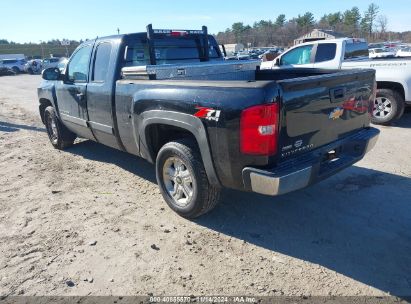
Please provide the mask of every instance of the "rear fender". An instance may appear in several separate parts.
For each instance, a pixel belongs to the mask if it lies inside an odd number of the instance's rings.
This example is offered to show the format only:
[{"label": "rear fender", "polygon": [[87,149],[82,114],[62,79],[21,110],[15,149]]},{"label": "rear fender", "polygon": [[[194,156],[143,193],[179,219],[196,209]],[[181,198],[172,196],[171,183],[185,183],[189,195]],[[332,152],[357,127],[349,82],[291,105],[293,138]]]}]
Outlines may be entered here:
[{"label": "rear fender", "polygon": [[152,156],[146,135],[146,128],[153,124],[160,124],[174,126],[186,130],[192,134],[196,139],[210,184],[217,186],[221,186],[217,176],[212,159],[207,134],[205,128],[200,119],[191,115],[177,112],[161,110],[152,110],[141,113],[138,118],[140,122],[137,128],[135,124],[135,130],[139,130],[140,146],[140,153],[142,157],[153,163],[156,161]]}]

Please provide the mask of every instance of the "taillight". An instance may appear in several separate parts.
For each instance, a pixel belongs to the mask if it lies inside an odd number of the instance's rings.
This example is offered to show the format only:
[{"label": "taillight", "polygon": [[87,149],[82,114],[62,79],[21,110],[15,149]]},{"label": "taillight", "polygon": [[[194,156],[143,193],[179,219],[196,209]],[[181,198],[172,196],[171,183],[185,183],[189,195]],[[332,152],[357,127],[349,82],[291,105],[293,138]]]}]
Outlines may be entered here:
[{"label": "taillight", "polygon": [[254,106],[244,110],[241,115],[240,128],[240,142],[241,152],[245,154],[260,155],[272,155],[277,152],[278,138],[279,108],[278,102],[275,104]]}]

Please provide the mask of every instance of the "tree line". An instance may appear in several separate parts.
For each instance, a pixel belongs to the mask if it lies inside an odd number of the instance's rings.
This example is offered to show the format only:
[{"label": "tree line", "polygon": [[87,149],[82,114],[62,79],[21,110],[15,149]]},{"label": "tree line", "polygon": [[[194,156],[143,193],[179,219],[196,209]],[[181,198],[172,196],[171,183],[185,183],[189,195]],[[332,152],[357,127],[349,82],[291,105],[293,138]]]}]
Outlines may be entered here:
[{"label": "tree line", "polygon": [[365,38],[370,42],[390,40],[400,40],[411,41],[411,32],[398,33],[388,32],[388,19],[384,14],[380,14],[380,8],[372,2],[362,14],[357,6],[347,10],[326,14],[317,21],[310,11],[287,20],[286,15],[282,14],[278,15],[274,20],[260,20],[252,25],[246,25],[242,22],[237,22],[223,32],[219,32],[216,37],[219,42],[224,44],[241,43],[246,45],[250,42],[253,47],[270,46],[288,46],[293,45],[293,40],[309,32],[315,28],[334,31],[345,35],[348,37]]},{"label": "tree line", "polygon": [[69,40],[70,42],[70,44],[78,45],[82,43],[84,41],[82,40],[79,41],[66,39],[59,40],[61,39],[54,39],[37,43],[30,42],[22,43],[17,43],[13,41],[9,41],[6,39],[0,39],[0,45],[36,45],[34,44],[52,45],[56,46],[57,45],[61,45],[61,42]]}]

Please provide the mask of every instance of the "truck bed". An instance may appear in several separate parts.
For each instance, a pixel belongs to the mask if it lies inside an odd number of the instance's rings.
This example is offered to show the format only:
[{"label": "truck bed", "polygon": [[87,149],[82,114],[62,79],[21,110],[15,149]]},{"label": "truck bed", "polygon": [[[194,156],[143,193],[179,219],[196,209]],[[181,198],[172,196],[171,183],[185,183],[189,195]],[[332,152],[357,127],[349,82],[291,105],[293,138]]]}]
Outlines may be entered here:
[{"label": "truck bed", "polygon": [[[222,112],[218,121],[202,120],[209,133],[210,145],[220,180],[224,186],[239,189],[243,187],[241,180],[236,178],[245,166],[253,166],[261,168],[269,168],[342,139],[369,126],[369,101],[373,94],[375,70],[352,70],[348,71],[315,69],[282,69],[280,70],[254,70],[251,78],[244,80],[222,80],[211,75],[205,80],[197,78],[156,80],[125,78],[116,82],[116,103],[121,135],[128,151],[133,153],[132,131],[126,129],[131,107],[136,114],[148,108],[152,110],[159,109],[185,113],[192,116],[198,107],[209,107]],[[248,156],[241,153],[239,145],[240,116],[244,109],[254,106],[277,101],[280,105],[278,150],[275,156]],[[140,121],[135,121],[133,125],[140,125]],[[130,106],[130,96],[132,96],[132,103]],[[127,128],[133,128],[129,124]]]},{"label": "truck bed", "polygon": [[138,79],[165,80],[169,79],[200,80],[252,80],[255,76],[255,72],[258,68],[260,64],[260,61],[254,60],[252,61],[231,62],[221,61],[215,61],[204,63],[176,64],[155,65],[124,67],[122,70],[122,77],[125,79]]}]

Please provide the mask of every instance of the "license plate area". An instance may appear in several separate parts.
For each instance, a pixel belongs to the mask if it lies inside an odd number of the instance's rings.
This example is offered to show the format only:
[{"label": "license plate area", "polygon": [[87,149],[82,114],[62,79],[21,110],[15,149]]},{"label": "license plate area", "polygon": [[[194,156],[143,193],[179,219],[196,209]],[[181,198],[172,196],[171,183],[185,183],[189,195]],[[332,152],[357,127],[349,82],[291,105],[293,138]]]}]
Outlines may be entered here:
[{"label": "license plate area", "polygon": [[337,168],[341,166],[344,162],[342,155],[342,147],[338,146],[326,152],[322,155],[322,159],[320,165],[319,175],[322,175]]}]

